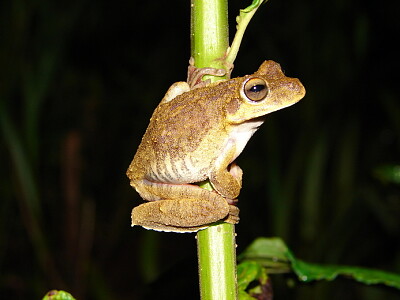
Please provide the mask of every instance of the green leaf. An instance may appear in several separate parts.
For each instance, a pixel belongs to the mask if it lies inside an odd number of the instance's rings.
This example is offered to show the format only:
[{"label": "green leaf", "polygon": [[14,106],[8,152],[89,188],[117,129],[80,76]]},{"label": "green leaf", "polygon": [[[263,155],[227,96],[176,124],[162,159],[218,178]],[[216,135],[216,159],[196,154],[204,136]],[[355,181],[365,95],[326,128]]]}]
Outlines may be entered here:
[{"label": "green leaf", "polygon": [[348,277],[365,284],[381,284],[400,289],[400,275],[379,270],[363,268],[353,266],[327,265],[308,263],[296,258],[281,239],[277,238],[257,238],[238,258],[245,261],[250,260],[260,263],[263,267],[267,267],[269,273],[287,271],[292,270],[298,277],[300,281],[309,282],[315,280],[333,280],[338,276],[343,276]]},{"label": "green leaf", "polygon": [[[244,261],[238,265],[237,269],[238,291],[239,300],[252,300],[257,299],[250,295],[259,295],[263,293],[263,289],[262,286],[266,285],[268,280],[268,276],[265,268],[264,268],[258,263],[254,261]],[[258,285],[249,290],[248,290],[250,283],[255,282],[253,281],[258,281]]]},{"label": "green leaf", "polygon": [[238,294],[238,299],[241,300],[255,300],[257,299],[253,297],[248,294],[247,292],[243,291],[239,291]]},{"label": "green leaf", "polygon": [[249,284],[253,281],[257,280],[260,272],[261,272],[261,267],[258,263],[250,261],[245,261],[237,266],[237,276],[238,290],[238,294],[239,300],[254,300],[255,298],[249,295],[246,291],[247,288]]},{"label": "green leaf", "polygon": [[240,13],[238,17],[237,16],[237,21],[238,25],[248,13],[250,13],[255,10],[262,4],[268,1],[269,0],[253,0],[252,4],[245,8],[240,10]]},{"label": "green leaf", "polygon": [[259,277],[261,277],[262,271],[262,267],[259,263],[252,261],[245,261],[243,262],[237,266],[237,272],[238,288],[239,292],[240,290],[244,291],[252,281],[258,280]]},{"label": "green leaf", "polygon": [[379,270],[356,267],[352,266],[330,265],[324,265],[309,263],[303,261],[295,258],[289,250],[287,255],[292,264],[292,268],[293,270],[301,281],[307,282],[315,280],[334,280],[338,275],[349,277],[355,280],[369,285],[372,284],[382,284],[400,289],[400,275]]},{"label": "green leaf", "polygon": [[60,290],[61,291],[53,290],[51,291],[50,291],[44,296],[42,300],[75,300],[75,298],[70,294],[64,291]]},{"label": "green leaf", "polygon": [[376,177],[384,183],[389,183],[400,184],[400,165],[383,165],[376,168],[375,167],[374,173],[375,177]]},{"label": "green leaf", "polygon": [[238,260],[250,260],[258,262],[264,267],[268,269],[268,273],[282,273],[290,271],[290,263],[288,259],[285,255],[288,249],[284,242],[279,238],[258,238],[246,248],[245,251],[238,256]]}]

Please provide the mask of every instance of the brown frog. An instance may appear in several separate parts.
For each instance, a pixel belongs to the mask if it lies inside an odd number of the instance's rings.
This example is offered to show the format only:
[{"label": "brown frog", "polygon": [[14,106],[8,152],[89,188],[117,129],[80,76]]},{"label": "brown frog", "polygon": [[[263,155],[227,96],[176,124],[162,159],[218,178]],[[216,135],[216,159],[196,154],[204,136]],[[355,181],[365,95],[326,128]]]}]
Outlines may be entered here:
[{"label": "brown frog", "polygon": [[[151,117],[150,123],[139,147],[127,171],[131,184],[144,199],[150,201],[134,208],[132,212],[132,224],[159,231],[186,232],[194,232],[207,227],[214,222],[223,221],[235,224],[239,220],[238,215],[239,211],[235,204],[242,185],[242,170],[234,162],[244,148],[250,138],[263,122],[265,115],[294,104],[304,97],[305,89],[298,79],[286,77],[283,73],[279,64],[272,61],[264,61],[258,70],[254,74],[232,79],[219,81],[191,89],[187,82],[177,82],[171,86]],[[214,191],[209,191],[200,187],[195,183],[210,181]]]}]

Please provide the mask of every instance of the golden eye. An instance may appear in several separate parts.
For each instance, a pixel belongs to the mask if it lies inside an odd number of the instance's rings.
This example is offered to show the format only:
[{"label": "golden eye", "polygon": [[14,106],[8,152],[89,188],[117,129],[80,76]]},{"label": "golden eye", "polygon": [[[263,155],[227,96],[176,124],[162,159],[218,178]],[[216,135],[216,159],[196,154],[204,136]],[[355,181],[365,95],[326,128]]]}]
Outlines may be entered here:
[{"label": "golden eye", "polygon": [[268,88],[267,84],[264,79],[255,77],[257,78],[252,78],[247,81],[244,85],[244,93],[247,98],[252,101],[256,101],[257,102],[262,100],[265,99],[268,94]]}]

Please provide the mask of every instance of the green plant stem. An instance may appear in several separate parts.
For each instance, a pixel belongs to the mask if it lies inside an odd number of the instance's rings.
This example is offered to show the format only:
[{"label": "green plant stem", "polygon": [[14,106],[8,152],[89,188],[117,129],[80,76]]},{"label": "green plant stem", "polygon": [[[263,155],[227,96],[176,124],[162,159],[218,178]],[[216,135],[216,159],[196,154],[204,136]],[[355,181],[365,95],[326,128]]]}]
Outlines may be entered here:
[{"label": "green plant stem", "polygon": [[229,50],[226,55],[226,62],[228,65],[233,63],[236,58],[237,54],[239,50],[244,33],[250,21],[256,12],[259,7],[264,3],[269,0],[253,0],[252,4],[248,7],[240,10],[240,14],[236,17],[237,24],[236,28],[237,30]]},{"label": "green plant stem", "polygon": [[[218,299],[231,300],[237,299],[236,260],[234,225],[226,223],[220,223],[198,232],[197,237],[199,270],[200,292],[202,300]],[[191,5],[192,9],[191,14],[191,54],[194,59],[196,67],[202,67],[225,68],[224,59],[229,45],[228,28],[227,0],[192,0]],[[215,81],[225,77],[216,77],[210,76],[211,81]],[[209,183],[200,187],[212,189]]]},{"label": "green plant stem", "polygon": [[209,227],[206,229],[198,232],[197,237],[199,271],[200,287],[201,300],[217,299],[232,300],[237,298],[236,258],[234,225],[226,223],[221,223]]},{"label": "green plant stem", "polygon": [[[202,67],[225,68],[224,61],[224,57],[229,46],[229,40],[227,6],[227,0],[191,0],[191,56],[194,58],[196,67]],[[209,76],[212,81],[223,79],[223,77],[217,77]]]}]

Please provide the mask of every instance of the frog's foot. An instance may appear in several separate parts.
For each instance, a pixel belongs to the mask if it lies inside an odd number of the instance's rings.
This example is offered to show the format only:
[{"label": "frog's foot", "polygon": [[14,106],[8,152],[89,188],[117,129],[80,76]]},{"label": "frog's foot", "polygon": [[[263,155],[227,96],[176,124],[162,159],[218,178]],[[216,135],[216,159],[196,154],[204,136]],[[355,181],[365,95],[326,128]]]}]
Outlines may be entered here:
[{"label": "frog's foot", "polygon": [[[233,205],[229,205],[230,211],[229,210],[229,214],[224,220],[224,222],[231,223],[231,224],[235,224],[239,223],[240,218],[239,217],[239,208]],[[236,201],[237,203],[237,200]]]},{"label": "frog's foot", "polygon": [[226,198],[226,200],[228,203],[228,204],[232,206],[236,206],[239,200],[237,199],[230,199]]},{"label": "frog's foot", "polygon": [[235,217],[232,218],[226,217],[231,214],[237,218],[238,213],[238,209],[230,204],[222,197],[214,193],[210,193],[210,199],[185,199],[163,200],[154,201],[142,204],[134,208],[132,212],[132,225],[138,225],[150,229],[161,231],[184,232],[193,232],[206,227],[215,222],[228,218],[230,223],[235,223]]},{"label": "frog's foot", "polygon": [[206,86],[210,83],[210,80],[206,80],[204,81],[202,80],[203,76],[207,75],[218,76],[223,76],[227,75],[227,71],[224,69],[218,69],[209,67],[203,68],[198,68],[194,66],[194,60],[192,56],[189,61],[188,73],[187,82],[192,90],[193,89],[194,89]]}]

